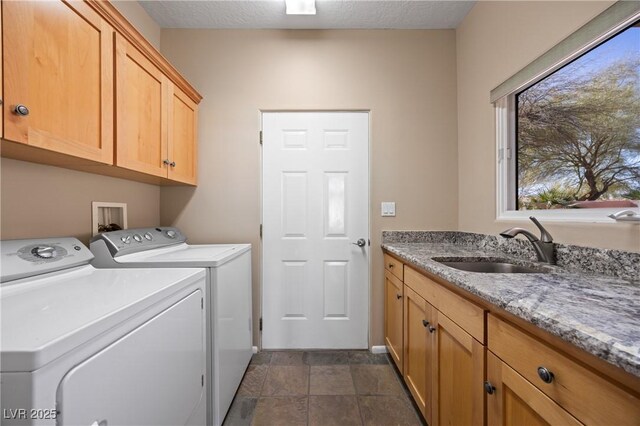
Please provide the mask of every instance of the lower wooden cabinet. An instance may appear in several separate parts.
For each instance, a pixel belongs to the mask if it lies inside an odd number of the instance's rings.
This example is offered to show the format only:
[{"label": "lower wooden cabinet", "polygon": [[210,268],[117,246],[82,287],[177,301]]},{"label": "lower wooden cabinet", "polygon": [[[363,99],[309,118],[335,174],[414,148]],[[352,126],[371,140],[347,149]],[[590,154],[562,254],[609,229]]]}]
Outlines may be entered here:
[{"label": "lower wooden cabinet", "polygon": [[385,340],[392,357],[401,371],[406,384],[429,426],[446,425],[581,425],[640,426],[640,379],[620,371],[567,343],[545,336],[542,330],[516,318],[511,318],[490,304],[483,304],[475,298],[453,291],[449,285],[433,279],[399,260],[385,255]]},{"label": "lower wooden cabinet", "polygon": [[433,324],[433,307],[423,298],[407,286],[405,286],[404,315],[404,368],[403,375],[405,382],[421,412],[429,424],[432,424],[432,416],[433,410],[432,406],[434,378],[434,373],[437,373],[434,356],[435,352],[434,341],[431,330],[435,330]]},{"label": "lower wooden cabinet", "polygon": [[403,283],[389,271],[385,271],[385,319],[384,326],[385,342],[389,352],[397,367],[401,371],[403,371]]},{"label": "lower wooden cabinet", "polygon": [[485,354],[485,347],[468,333],[408,286],[405,284],[404,323],[404,380],[427,422],[431,425],[484,425],[484,396],[483,389]]},{"label": "lower wooden cabinet", "polygon": [[433,419],[433,425],[484,425],[484,398],[483,385],[486,348],[462,328],[437,309],[433,332],[435,343],[436,372],[433,374],[438,378],[434,388]]},{"label": "lower wooden cabinet", "polygon": [[496,356],[488,351],[487,362],[487,378],[485,385],[487,396],[487,420],[489,425],[526,425],[530,426],[555,425],[578,425],[582,424],[556,403]]}]

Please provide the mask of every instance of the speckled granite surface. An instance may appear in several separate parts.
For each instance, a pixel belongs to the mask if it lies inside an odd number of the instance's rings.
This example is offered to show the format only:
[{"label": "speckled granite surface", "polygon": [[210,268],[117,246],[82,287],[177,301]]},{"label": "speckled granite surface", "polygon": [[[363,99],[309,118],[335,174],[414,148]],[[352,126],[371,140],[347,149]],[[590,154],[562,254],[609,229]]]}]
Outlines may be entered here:
[{"label": "speckled granite surface", "polygon": [[[382,247],[410,263],[422,268],[555,335],[635,375],[640,377],[640,254],[584,248],[572,249],[576,246],[559,246],[558,251],[558,266],[544,266],[535,262],[535,253],[525,245],[530,243],[511,240],[506,244],[492,236],[455,232],[384,231]],[[466,272],[451,268],[437,262],[434,258],[449,258],[455,260],[460,258],[503,259],[525,266],[537,268],[547,273],[521,274],[491,274]],[[587,253],[593,262],[579,261]]]}]

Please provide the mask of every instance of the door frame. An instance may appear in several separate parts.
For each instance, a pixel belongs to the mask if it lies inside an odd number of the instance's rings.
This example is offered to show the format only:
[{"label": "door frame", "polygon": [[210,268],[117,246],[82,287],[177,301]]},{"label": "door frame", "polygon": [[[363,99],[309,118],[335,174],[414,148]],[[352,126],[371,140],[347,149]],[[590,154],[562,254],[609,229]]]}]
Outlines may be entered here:
[{"label": "door frame", "polygon": [[264,163],[262,138],[263,126],[263,117],[264,113],[367,113],[368,118],[367,149],[367,221],[368,219],[367,240],[368,244],[367,263],[366,309],[367,325],[367,346],[371,351],[371,326],[372,320],[371,316],[372,272],[371,240],[372,226],[371,183],[372,153],[372,110],[359,108],[349,109],[265,109],[260,108],[259,113],[260,130],[259,133],[260,140],[259,161],[259,172],[260,178],[259,185],[260,207],[260,215],[259,219],[260,229],[260,254],[259,293],[260,302],[259,309],[259,323],[258,342],[257,349],[262,351],[262,331],[261,327],[264,308],[264,244],[261,232],[264,219]]}]

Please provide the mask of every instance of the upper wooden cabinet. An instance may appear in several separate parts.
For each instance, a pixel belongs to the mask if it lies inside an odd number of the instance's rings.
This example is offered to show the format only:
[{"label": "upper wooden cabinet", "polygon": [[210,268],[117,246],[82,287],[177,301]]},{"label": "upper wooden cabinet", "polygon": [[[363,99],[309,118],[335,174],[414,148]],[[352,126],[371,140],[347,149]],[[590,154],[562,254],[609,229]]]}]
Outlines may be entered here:
[{"label": "upper wooden cabinet", "polygon": [[169,162],[168,177],[170,180],[177,181],[189,184],[195,184],[197,179],[197,129],[198,105],[181,90],[176,86],[171,83],[169,87],[168,120],[168,158]]},{"label": "upper wooden cabinet", "polygon": [[117,124],[116,149],[116,165],[125,168],[189,184],[196,184],[197,150],[196,130],[197,122],[197,104],[169,80],[156,65],[149,60],[131,43],[118,34],[116,40],[116,120]]},{"label": "upper wooden cabinet", "polygon": [[3,133],[2,156],[160,184],[196,184],[197,146],[196,132],[198,107],[201,97],[184,79],[122,16],[109,2],[104,0],[66,1],[53,0],[49,1],[2,1],[3,23],[2,33],[4,72]]},{"label": "upper wooden cabinet", "polygon": [[167,177],[168,171],[167,157],[168,131],[168,80],[159,69],[128,41],[118,34],[116,40],[116,114],[117,128],[116,165],[122,167],[161,177]]},{"label": "upper wooden cabinet", "polygon": [[3,101],[4,137],[12,141],[102,163],[113,164],[113,28],[84,2],[39,1],[2,1],[3,27],[4,97]]}]

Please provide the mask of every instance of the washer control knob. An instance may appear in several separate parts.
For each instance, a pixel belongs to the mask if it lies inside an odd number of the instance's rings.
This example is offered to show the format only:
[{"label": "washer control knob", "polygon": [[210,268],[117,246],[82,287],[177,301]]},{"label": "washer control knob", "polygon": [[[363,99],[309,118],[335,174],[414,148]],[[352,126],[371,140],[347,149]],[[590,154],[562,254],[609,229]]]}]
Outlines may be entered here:
[{"label": "washer control knob", "polygon": [[177,233],[173,230],[167,230],[165,233],[167,237],[171,239],[175,239],[177,235]]},{"label": "washer control knob", "polygon": [[134,234],[133,237],[136,242],[142,242],[142,237],[138,234]]},{"label": "washer control knob", "polygon": [[130,235],[126,235],[126,236],[121,237],[122,242],[126,244],[130,244],[131,242],[131,237]]},{"label": "washer control knob", "polygon": [[153,238],[153,237],[151,233],[147,232],[144,235],[145,239],[149,240],[150,242]]},{"label": "washer control knob", "polygon": [[55,258],[57,254],[54,246],[39,246],[32,249],[32,253],[37,257],[45,259],[48,259]]}]

